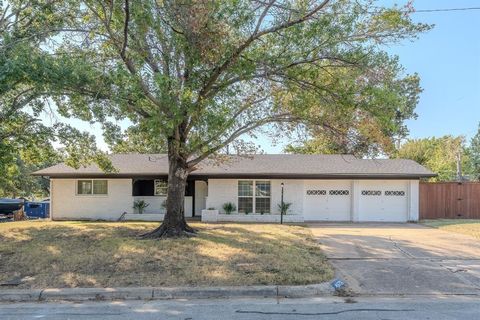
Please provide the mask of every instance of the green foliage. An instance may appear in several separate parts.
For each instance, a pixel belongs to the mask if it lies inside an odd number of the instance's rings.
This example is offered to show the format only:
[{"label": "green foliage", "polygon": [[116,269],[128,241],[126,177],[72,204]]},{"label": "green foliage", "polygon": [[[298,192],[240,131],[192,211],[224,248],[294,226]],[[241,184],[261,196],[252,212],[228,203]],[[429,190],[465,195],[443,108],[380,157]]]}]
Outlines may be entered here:
[{"label": "green foliage", "polygon": [[60,55],[56,56],[46,50],[46,39],[56,35],[58,29],[62,28],[64,19],[68,12],[61,2],[55,1],[28,0],[24,1],[0,1],[0,179],[0,193],[5,195],[42,196],[49,190],[44,181],[28,176],[32,172],[61,160],[51,145],[55,140],[64,146],[62,153],[71,165],[76,167],[96,161],[106,170],[112,170],[110,162],[103,153],[97,151],[93,136],[60,123],[48,127],[40,122],[40,116],[50,112],[52,99],[63,95],[70,90],[85,90],[87,86],[96,84],[84,75],[90,70],[73,58]]},{"label": "green foliage", "polygon": [[138,153],[142,154],[163,153],[167,152],[165,141],[160,137],[162,136],[159,129],[154,127],[132,126],[130,127],[122,133],[120,127],[112,124],[104,124],[104,135],[106,143],[109,145],[110,150],[114,153]]},{"label": "green foliage", "polygon": [[280,212],[282,215],[286,215],[288,212],[292,204],[292,203],[283,202],[278,204],[278,208]]},{"label": "green foliage", "polygon": [[425,166],[439,176],[431,179],[433,181],[451,181],[456,179],[457,158],[460,153],[461,157],[461,162],[463,170],[463,175],[469,175],[471,172],[470,158],[466,149],[464,137],[443,136],[439,138],[431,137],[433,138],[415,139],[409,140],[400,147],[396,155],[399,158],[411,159]]},{"label": "green foliage", "polygon": [[31,176],[32,172],[36,171],[55,164],[61,160],[61,155],[49,144],[37,147],[31,146],[27,149],[16,150],[15,152],[9,151],[8,156],[14,159],[2,160],[0,170],[2,174],[0,177],[0,196],[5,197],[43,198],[48,196],[49,192],[49,181],[43,178]]},{"label": "green foliage", "polygon": [[335,153],[352,154],[362,157],[373,157],[381,154],[392,155],[395,151],[395,142],[408,136],[408,130],[404,122],[408,119],[416,118],[415,110],[421,90],[419,86],[419,77],[415,75],[405,75],[396,58],[390,58],[381,53],[371,55],[369,63],[373,64],[368,67],[372,78],[363,82],[357,79],[363,75],[356,70],[348,72],[339,72],[334,68],[330,73],[328,78],[320,81],[324,82],[343,83],[336,88],[332,87],[328,90],[335,90],[344,98],[339,106],[336,101],[329,102],[327,106],[318,105],[306,110],[310,113],[307,124],[301,132],[303,137],[296,142],[286,147],[285,152],[314,154],[316,153],[331,154]]},{"label": "green foliage", "polygon": [[236,206],[232,202],[228,202],[223,205],[223,210],[224,210],[226,214],[230,214],[236,210]]},{"label": "green foliage", "polygon": [[470,145],[468,151],[469,157],[470,155],[471,165],[473,178],[476,180],[480,180],[480,124],[479,127],[478,131],[472,139],[471,138]]},{"label": "green foliage", "polygon": [[134,203],[133,208],[138,211],[139,214],[143,214],[145,207],[146,209],[149,205],[150,204],[143,200],[135,200]]},{"label": "green foliage", "polygon": [[[113,2],[111,6],[104,6],[103,1],[71,2],[64,10],[74,13],[66,18],[65,26],[79,31],[66,33],[56,50],[79,66],[79,82],[70,90],[56,100],[63,114],[104,123],[107,139],[116,152],[147,152],[169,148],[180,159],[190,159],[186,165],[192,168],[200,161],[233,142],[241,143],[243,135],[251,133],[268,124],[288,124],[290,130],[300,123],[307,123],[313,131],[334,130],[339,135],[349,135],[348,128],[354,127],[357,135],[362,136],[375,130],[375,135],[361,145],[371,145],[380,136],[389,138],[405,129],[402,121],[412,117],[419,90],[417,76],[402,76],[403,70],[395,57],[389,57],[379,46],[415,36],[430,26],[413,23],[403,8],[374,8],[372,1],[308,1],[289,1],[283,6],[270,5],[266,2],[253,6],[251,1],[223,1],[193,2],[181,5],[175,1],[129,1],[127,9],[124,2]],[[116,119],[129,118],[135,126],[124,134],[109,123],[109,116]],[[91,86],[81,79],[91,79]]]}]

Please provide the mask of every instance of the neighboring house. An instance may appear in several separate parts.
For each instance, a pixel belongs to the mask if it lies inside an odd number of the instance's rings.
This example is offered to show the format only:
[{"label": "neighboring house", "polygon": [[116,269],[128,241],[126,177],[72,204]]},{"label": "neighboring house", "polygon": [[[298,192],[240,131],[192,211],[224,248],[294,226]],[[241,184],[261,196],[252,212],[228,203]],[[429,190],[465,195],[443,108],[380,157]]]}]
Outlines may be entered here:
[{"label": "neighboring house", "polygon": [[[394,159],[390,160],[384,159],[373,160],[359,159],[351,155],[283,155],[226,156],[227,162],[204,161],[189,175],[185,195],[185,213],[186,217],[199,216],[204,209],[216,209],[222,212],[224,203],[233,202],[237,208],[236,213],[248,213],[250,217],[260,214],[266,215],[279,214],[278,205],[281,201],[281,185],[284,184],[284,202],[292,203],[287,215],[294,215],[296,221],[388,221],[396,222],[417,221],[419,208],[419,179],[436,175],[412,160]],[[92,219],[117,220],[125,211],[130,219],[161,220],[167,187],[168,160],[166,155],[156,154],[117,154],[110,157],[118,173],[103,173],[95,164],[77,170],[62,164],[38,171],[34,175],[49,177],[51,185],[51,217],[56,220]],[[133,202],[141,198],[150,204],[142,215],[134,215]]]}]

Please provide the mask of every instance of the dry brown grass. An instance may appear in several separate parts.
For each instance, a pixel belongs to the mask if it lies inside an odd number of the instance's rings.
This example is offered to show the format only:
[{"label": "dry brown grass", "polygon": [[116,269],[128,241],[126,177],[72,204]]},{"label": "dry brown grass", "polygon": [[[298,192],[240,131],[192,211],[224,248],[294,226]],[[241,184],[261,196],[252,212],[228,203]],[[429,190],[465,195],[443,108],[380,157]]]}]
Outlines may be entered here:
[{"label": "dry brown grass", "polygon": [[197,223],[191,224],[200,231],[197,237],[186,239],[164,240],[137,240],[136,236],[155,227],[156,223],[39,222],[27,222],[0,223],[0,284],[15,277],[34,277],[31,281],[21,284],[19,288],[68,287],[178,286],[229,285],[306,284],[325,281],[333,278],[333,271],[308,229],[298,226],[288,226],[257,224],[220,224],[208,225]]},{"label": "dry brown grass", "polygon": [[480,219],[437,219],[435,220],[426,220],[422,221],[423,224],[443,230],[468,235],[480,240]]}]

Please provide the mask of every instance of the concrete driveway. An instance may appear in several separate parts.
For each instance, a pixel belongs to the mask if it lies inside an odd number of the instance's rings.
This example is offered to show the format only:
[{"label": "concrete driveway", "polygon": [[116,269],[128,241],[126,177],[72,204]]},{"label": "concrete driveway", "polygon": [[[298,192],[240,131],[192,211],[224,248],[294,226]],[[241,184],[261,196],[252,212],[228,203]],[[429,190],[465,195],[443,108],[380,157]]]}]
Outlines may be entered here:
[{"label": "concrete driveway", "polygon": [[314,235],[319,241],[328,258],[335,268],[339,278],[343,279],[354,292],[365,294],[469,294],[480,295],[480,241],[470,237],[427,227],[417,224],[308,224]]}]

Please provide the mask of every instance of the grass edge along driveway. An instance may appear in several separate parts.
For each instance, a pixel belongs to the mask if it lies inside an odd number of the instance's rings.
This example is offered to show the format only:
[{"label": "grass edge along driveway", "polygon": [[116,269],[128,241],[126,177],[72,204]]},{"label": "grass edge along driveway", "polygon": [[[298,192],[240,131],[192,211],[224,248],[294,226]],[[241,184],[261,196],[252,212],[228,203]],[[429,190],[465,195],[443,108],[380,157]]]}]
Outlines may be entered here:
[{"label": "grass edge along driveway", "polygon": [[436,219],[434,220],[424,220],[420,222],[427,226],[450,232],[458,233],[470,236],[480,241],[480,219]]},{"label": "grass edge along driveway", "polygon": [[27,280],[14,288],[77,287],[177,286],[265,285],[296,285],[316,283],[330,280],[333,276],[333,271],[309,229],[301,226],[262,224],[211,224],[191,223],[199,231],[198,236],[192,238],[160,240],[137,240],[136,236],[155,227],[158,223],[123,222],[119,223],[97,222],[71,222],[27,221],[0,224],[0,284],[19,277]]}]

